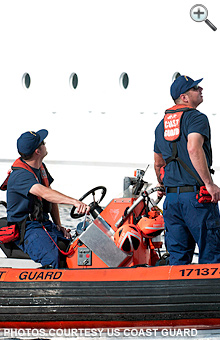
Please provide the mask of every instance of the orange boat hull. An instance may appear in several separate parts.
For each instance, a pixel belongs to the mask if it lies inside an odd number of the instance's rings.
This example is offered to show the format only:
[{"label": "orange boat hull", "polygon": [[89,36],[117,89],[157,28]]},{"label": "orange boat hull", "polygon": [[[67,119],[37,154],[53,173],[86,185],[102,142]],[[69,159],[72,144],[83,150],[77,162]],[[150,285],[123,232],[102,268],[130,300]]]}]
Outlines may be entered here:
[{"label": "orange boat hull", "polygon": [[36,269],[16,269],[0,268],[0,327],[6,328],[11,327],[57,328],[64,327],[78,328],[97,327],[145,327],[182,326],[213,327],[220,327],[220,264],[150,267],[85,269],[48,270]]}]

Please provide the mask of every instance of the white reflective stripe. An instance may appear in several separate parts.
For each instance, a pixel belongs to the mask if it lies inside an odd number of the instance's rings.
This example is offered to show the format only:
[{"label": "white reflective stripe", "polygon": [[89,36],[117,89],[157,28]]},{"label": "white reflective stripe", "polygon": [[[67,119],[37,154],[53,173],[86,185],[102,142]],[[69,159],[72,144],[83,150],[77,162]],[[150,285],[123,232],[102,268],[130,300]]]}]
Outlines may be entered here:
[{"label": "white reflective stripe", "polygon": [[146,229],[150,229],[148,230],[152,229],[156,229],[156,230],[160,229],[164,229],[164,227],[160,225],[156,226],[152,227],[154,226],[151,227],[147,227],[147,226],[143,228]]},{"label": "white reflective stripe", "polygon": [[141,236],[139,235],[137,235],[131,232],[132,231],[127,231],[124,236],[119,245],[119,247],[121,250],[124,242],[125,242],[126,238],[128,238],[130,242],[131,251],[133,251],[134,250],[133,245],[133,243],[131,237],[132,236],[138,239],[139,239],[140,243],[141,241]]}]

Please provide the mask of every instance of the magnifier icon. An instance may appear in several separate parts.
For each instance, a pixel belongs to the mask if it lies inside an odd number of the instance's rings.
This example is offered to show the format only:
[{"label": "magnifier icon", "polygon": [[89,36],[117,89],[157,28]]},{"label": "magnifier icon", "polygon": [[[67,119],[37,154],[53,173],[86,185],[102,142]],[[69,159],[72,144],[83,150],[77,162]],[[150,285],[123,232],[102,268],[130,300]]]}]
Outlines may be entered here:
[{"label": "magnifier icon", "polygon": [[217,29],[207,18],[208,16],[208,12],[207,8],[204,5],[198,4],[194,6],[193,6],[190,11],[190,15],[193,20],[197,22],[200,22],[205,21],[206,24],[214,31],[218,30]]}]

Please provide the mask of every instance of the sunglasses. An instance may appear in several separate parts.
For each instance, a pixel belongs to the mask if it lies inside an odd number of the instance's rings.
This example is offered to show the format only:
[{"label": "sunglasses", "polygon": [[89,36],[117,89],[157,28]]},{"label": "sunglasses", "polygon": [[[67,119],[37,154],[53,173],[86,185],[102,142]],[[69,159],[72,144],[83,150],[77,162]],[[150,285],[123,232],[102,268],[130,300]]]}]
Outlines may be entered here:
[{"label": "sunglasses", "polygon": [[195,86],[189,89],[190,90],[197,91],[199,89],[199,85],[195,85]]},{"label": "sunglasses", "polygon": [[38,147],[38,148],[43,145],[45,145],[45,144],[44,140],[43,140]]}]

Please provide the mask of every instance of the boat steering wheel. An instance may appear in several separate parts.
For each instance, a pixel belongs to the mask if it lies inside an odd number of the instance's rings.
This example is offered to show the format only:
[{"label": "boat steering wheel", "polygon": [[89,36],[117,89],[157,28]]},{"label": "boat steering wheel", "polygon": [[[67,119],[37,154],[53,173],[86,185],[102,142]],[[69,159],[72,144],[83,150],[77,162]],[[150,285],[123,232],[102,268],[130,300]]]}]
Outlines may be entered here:
[{"label": "boat steering wheel", "polygon": [[[101,213],[102,209],[99,205],[99,204],[103,199],[105,196],[107,191],[106,187],[102,186],[98,186],[94,188],[85,193],[79,200],[80,201],[82,201],[87,197],[92,194],[93,198],[93,202],[92,202],[89,204],[90,208],[90,212],[93,217],[93,211],[95,214],[95,210],[99,210],[97,211]],[[74,205],[72,209],[71,208],[70,216],[74,219],[80,218],[81,217],[85,215],[83,214],[74,213],[76,208]],[[97,202],[95,199],[95,192],[99,190],[102,190],[100,199]]]}]

